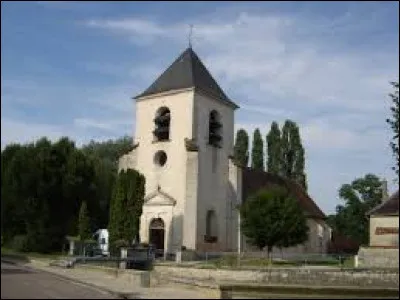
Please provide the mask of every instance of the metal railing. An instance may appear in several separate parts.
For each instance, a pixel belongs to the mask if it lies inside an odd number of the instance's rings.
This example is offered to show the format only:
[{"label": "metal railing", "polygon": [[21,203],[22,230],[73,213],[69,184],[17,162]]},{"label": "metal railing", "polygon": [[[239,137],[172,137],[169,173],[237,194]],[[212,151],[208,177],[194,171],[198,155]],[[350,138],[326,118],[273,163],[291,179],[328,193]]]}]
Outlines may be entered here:
[{"label": "metal railing", "polygon": [[[242,252],[239,256],[237,252],[197,252],[192,255],[186,255],[182,254],[182,259],[181,264],[192,265],[194,264],[206,268],[223,268],[227,267],[251,269],[260,269],[273,266],[288,267],[314,267],[354,267],[354,255],[344,254],[304,253],[272,253],[268,258],[266,252],[260,251],[255,251],[253,252]],[[175,255],[173,254],[167,255],[166,260],[171,262],[175,260]]]}]

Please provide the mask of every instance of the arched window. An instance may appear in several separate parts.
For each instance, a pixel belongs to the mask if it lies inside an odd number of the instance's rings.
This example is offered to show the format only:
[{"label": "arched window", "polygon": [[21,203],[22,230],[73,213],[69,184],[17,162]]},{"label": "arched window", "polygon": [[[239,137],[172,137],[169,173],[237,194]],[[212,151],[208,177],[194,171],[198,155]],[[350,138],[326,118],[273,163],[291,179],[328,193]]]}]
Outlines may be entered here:
[{"label": "arched window", "polygon": [[211,243],[215,242],[217,241],[218,231],[216,214],[215,214],[214,210],[208,210],[206,216],[206,230],[205,241]]},{"label": "arched window", "polygon": [[209,119],[209,144],[215,146],[215,147],[219,147],[221,146],[222,138],[222,126],[220,114],[216,111],[214,110],[210,112]]},{"label": "arched window", "polygon": [[153,132],[154,136],[157,142],[158,141],[169,140],[170,132],[170,121],[171,117],[170,114],[170,110],[166,107],[162,107],[157,110],[156,116],[154,120],[155,125],[155,129]]}]

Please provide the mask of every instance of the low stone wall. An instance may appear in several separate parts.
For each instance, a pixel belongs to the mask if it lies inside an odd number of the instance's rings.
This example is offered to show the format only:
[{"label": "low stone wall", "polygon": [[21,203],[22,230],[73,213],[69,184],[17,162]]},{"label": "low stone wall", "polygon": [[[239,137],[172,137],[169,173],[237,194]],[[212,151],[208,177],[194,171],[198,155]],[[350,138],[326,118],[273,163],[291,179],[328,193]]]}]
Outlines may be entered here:
[{"label": "low stone wall", "polygon": [[285,269],[281,268],[277,269],[261,270],[257,271],[253,270],[228,270],[187,268],[164,266],[156,266],[151,273],[151,285],[175,283],[191,284],[206,287],[216,288],[220,285],[227,283],[248,283],[271,284],[278,284],[318,286],[344,286],[361,287],[398,288],[399,284],[399,275],[398,270],[364,270],[350,269],[344,270],[336,269],[305,269],[301,268]]},{"label": "low stone wall", "polygon": [[358,266],[361,267],[375,268],[377,267],[390,268],[388,267],[395,268],[399,268],[399,249],[393,249],[361,247],[358,253]]},{"label": "low stone wall", "polygon": [[98,266],[93,266],[81,264],[77,264],[74,268],[90,269],[104,272],[114,277],[119,280],[122,280],[134,286],[146,287],[150,287],[150,272],[146,271],[127,269],[121,269],[113,268]]}]

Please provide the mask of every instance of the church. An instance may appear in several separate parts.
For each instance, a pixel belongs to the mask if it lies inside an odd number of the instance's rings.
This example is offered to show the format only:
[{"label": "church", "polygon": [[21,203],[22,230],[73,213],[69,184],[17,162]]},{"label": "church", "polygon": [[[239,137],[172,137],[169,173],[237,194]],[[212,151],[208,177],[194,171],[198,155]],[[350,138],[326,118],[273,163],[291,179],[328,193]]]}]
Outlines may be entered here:
[{"label": "church", "polygon": [[260,189],[276,184],[288,187],[295,196],[306,215],[309,228],[309,238],[306,243],[285,251],[299,253],[325,253],[330,236],[330,230],[325,221],[326,217],[316,204],[300,186],[276,175],[236,165],[233,160],[234,136],[234,115],[239,106],[228,97],[211,75],[193,49],[189,47],[143,92],[135,97],[136,103],[136,125],[132,150],[121,157],[119,161],[119,170],[129,168],[136,169],[146,177],[145,196],[142,215],[140,221],[140,240],[154,245],[165,254],[174,253],[184,248],[198,252],[213,251],[237,251],[239,246],[244,251],[255,251],[240,233],[237,207],[250,195]]}]

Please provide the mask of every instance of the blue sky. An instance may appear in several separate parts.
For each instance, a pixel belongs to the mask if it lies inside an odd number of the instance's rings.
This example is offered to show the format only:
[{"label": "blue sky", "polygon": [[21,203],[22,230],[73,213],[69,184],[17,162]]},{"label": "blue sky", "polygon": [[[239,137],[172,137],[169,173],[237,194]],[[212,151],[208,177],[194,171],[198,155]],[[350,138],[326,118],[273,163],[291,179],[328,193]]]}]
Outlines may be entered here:
[{"label": "blue sky", "polygon": [[85,2],[59,1],[7,2],[1,1],[1,147],[13,142],[28,142],[45,135],[54,140],[64,135],[71,137],[80,145],[93,139],[102,140],[134,133],[134,104],[130,98],[142,91],[187,47],[188,25],[194,24],[193,47],[227,94],[241,106],[236,115],[236,129],[243,127],[252,132],[258,126],[266,135],[273,120],[283,123],[289,117],[299,124],[306,153],[306,168],[310,194],[326,213],[331,213],[340,202],[337,191],[341,185],[370,172],[388,179],[390,192],[395,190],[394,175],[390,168],[394,161],[389,148],[391,133],[385,119],[389,113],[390,102],[387,94],[391,92],[390,81],[398,80],[399,68],[399,2],[117,2]]}]

